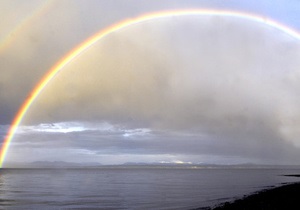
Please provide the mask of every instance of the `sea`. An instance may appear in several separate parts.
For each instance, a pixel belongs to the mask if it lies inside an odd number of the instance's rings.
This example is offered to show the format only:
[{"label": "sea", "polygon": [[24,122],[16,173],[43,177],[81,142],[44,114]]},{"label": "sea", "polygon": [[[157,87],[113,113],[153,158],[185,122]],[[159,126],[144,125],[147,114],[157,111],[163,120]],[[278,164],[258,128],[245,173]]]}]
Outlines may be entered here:
[{"label": "sea", "polygon": [[299,177],[289,177],[284,175],[300,174],[300,169],[262,169],[234,168],[236,169],[212,168],[208,169],[198,168],[143,168],[111,167],[109,168],[45,169],[0,169],[0,209],[103,209],[107,210],[124,209],[138,209],[173,210],[180,209],[187,210],[214,206],[225,202],[232,201],[245,195],[251,194],[261,190],[296,182],[300,181]]}]

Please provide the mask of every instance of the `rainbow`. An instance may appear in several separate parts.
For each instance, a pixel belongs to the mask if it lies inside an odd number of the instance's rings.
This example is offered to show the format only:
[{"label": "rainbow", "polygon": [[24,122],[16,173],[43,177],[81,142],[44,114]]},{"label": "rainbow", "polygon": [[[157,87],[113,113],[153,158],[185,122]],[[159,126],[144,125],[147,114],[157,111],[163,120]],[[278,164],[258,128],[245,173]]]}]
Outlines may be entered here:
[{"label": "rainbow", "polygon": [[282,24],[269,19],[265,17],[253,14],[232,11],[220,10],[198,9],[189,9],[187,10],[181,10],[163,11],[147,14],[134,18],[130,19],[126,19],[122,21],[105,28],[89,38],[78,46],[72,50],[57,62],[40,81],[35,87],[24,102],[18,111],[6,136],[2,145],[1,150],[0,167],[2,167],[11,142],[18,127],[27,111],[35,100],[51,80],[67,65],[96,43],[98,41],[110,34],[136,24],[142,23],[147,21],[178,16],[183,16],[202,15],[227,16],[245,19],[256,22],[261,23],[274,28],[285,33],[298,40],[300,40],[300,33]]}]

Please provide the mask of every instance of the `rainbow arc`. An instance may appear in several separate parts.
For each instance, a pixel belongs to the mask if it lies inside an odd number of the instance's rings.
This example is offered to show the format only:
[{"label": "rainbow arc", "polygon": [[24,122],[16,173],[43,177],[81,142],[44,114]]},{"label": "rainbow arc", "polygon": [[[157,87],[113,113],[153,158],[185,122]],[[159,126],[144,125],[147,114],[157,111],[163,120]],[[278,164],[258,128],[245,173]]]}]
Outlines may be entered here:
[{"label": "rainbow arc", "polygon": [[17,113],[5,138],[1,148],[0,163],[0,167],[2,167],[7,153],[10,145],[17,129],[30,106],[43,90],[52,79],[66,66],[100,40],[110,34],[130,26],[148,21],[153,20],[172,17],[177,16],[189,16],[193,15],[202,16],[208,15],[221,16],[227,16],[245,19],[259,23],[264,24],[277,29],[283,32],[300,41],[300,33],[280,23],[258,15],[232,11],[220,10],[196,9],[190,9],[188,10],[180,10],[164,11],[147,14],[131,19],[126,19],[122,21],[105,28],[92,36],[88,39],[76,47],[67,54],[56,63],[45,75],[35,87],[31,92],[20,108]]}]

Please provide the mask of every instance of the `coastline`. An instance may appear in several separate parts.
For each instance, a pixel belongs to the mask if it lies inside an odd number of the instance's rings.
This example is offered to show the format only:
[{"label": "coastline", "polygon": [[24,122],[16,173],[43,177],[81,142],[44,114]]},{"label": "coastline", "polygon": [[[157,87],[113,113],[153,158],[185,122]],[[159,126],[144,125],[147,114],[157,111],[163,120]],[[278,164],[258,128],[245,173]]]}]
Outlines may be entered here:
[{"label": "coastline", "polygon": [[265,210],[271,210],[300,209],[299,195],[300,191],[300,182],[296,182],[291,184],[285,184],[281,186],[273,188],[260,191],[250,195],[246,195],[242,198],[236,200],[232,202],[227,202],[216,206],[211,208],[207,207],[208,208],[199,208],[198,210],[204,209],[207,210]]}]

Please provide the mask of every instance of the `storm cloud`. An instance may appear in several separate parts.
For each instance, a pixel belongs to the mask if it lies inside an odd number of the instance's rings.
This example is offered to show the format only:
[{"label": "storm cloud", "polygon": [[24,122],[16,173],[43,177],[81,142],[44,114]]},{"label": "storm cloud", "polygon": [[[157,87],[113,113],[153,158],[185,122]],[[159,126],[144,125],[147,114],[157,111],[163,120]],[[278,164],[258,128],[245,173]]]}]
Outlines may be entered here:
[{"label": "storm cloud", "polygon": [[[170,17],[143,22],[117,31],[102,39],[66,66],[46,87],[28,110],[13,140],[7,157],[7,161],[44,161],[62,160],[72,162],[97,162],[105,164],[114,164],[126,162],[178,162],[209,163],[242,163],[246,162],[280,164],[298,164],[300,159],[299,150],[300,101],[297,97],[300,91],[300,73],[299,67],[300,42],[286,33],[262,23],[229,16],[195,16]],[[142,13],[145,9],[128,8],[122,13],[106,15],[109,20],[96,20],[91,26],[81,23],[83,17],[78,12],[88,8],[75,3],[70,9],[65,11],[65,5],[52,4],[58,10],[55,16],[50,15],[42,21],[35,20],[37,24],[52,23],[47,27],[36,26],[24,32],[24,36],[17,39],[16,49],[10,48],[0,57],[4,76],[0,78],[0,86],[6,87],[7,91],[0,91],[1,110],[5,112],[0,134],[4,136],[8,122],[14,112],[44,73],[76,43],[83,41],[86,36],[116,20],[121,19],[126,12],[132,15]],[[113,8],[114,3],[103,6],[103,8]],[[158,7],[154,5],[148,4],[150,10]],[[60,24],[62,31],[58,30],[56,23]],[[29,62],[34,57],[35,62]]]}]

